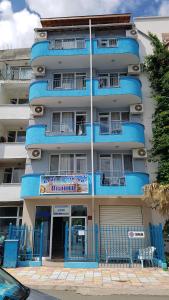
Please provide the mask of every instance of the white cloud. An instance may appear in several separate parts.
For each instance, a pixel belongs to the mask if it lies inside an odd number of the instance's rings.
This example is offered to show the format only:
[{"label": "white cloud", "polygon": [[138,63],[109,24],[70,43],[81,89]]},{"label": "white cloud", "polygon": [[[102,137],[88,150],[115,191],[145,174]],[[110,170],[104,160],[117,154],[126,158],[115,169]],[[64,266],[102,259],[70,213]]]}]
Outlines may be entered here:
[{"label": "white cloud", "polygon": [[35,14],[31,13],[26,9],[23,10],[16,13],[13,12],[11,2],[8,0],[3,0],[0,4],[0,49],[18,48],[23,47],[30,47],[33,42],[34,38],[34,28],[40,25],[39,21],[39,17]]},{"label": "white cloud", "polygon": [[159,9],[159,15],[164,16],[169,16],[169,4],[168,0],[167,1],[163,1]]},{"label": "white cloud", "polygon": [[82,15],[101,14],[116,13],[125,11],[130,12],[130,10],[137,7],[142,5],[146,0],[118,0],[26,0],[27,3],[31,10],[38,12],[42,17],[58,17],[71,16]]}]

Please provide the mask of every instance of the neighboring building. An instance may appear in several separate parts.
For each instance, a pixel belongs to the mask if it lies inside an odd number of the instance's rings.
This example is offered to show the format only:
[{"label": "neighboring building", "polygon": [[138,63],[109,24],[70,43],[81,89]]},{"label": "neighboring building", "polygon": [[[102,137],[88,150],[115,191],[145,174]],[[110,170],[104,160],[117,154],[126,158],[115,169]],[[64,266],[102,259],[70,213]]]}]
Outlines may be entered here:
[{"label": "neighboring building", "polygon": [[[3,175],[1,181],[5,183],[0,186],[2,198],[2,206],[22,206],[23,201],[23,218],[22,223],[32,227],[37,226],[43,222],[45,231],[44,248],[44,256],[52,258],[59,258],[64,256],[65,223],[78,228],[91,228],[94,224],[103,225],[118,225],[138,226],[147,225],[151,222],[156,222],[157,218],[142,200],[144,185],[154,180],[156,172],[156,166],[147,160],[147,150],[151,149],[152,129],[152,114],[154,110],[150,87],[146,75],[142,70],[145,55],[149,54],[152,50],[148,36],[148,30],[158,34],[160,38],[168,38],[165,29],[168,25],[169,18],[136,18],[135,23],[131,22],[130,14],[111,15],[41,19],[42,28],[35,29],[36,39],[31,52],[31,65],[33,69],[34,79],[30,85],[29,100],[31,109],[26,105],[20,106],[21,99],[27,98],[29,81],[18,80],[23,78],[13,78],[9,80],[2,78],[1,85],[1,96],[0,120],[2,143],[2,174],[12,173],[12,175]],[[2,75],[7,64],[24,67],[22,54],[27,50],[2,52]],[[29,124],[26,135],[26,144],[27,156],[21,143],[11,145],[3,142],[23,141],[25,135],[21,133],[27,127],[29,114]],[[26,174],[22,177],[21,195],[19,184],[7,184],[24,173],[24,168]],[[85,253],[85,243],[83,237],[79,237],[81,253]],[[18,99],[9,115],[10,105],[10,99]],[[70,246],[75,248],[77,239],[70,236]],[[10,56],[10,63],[8,53],[17,53],[19,61]],[[5,120],[3,110],[7,112]],[[19,74],[25,70],[20,68]],[[17,222],[19,225],[19,209]],[[27,56],[27,66],[29,66],[29,61]],[[18,132],[13,133],[14,129]]]},{"label": "neighboring building", "polygon": [[27,49],[16,49],[14,50],[6,50],[0,51],[0,234],[7,231],[9,223],[17,224],[21,224],[22,220],[22,216],[23,202],[20,197],[21,182],[21,178],[25,171],[26,154],[25,145],[26,128],[29,122],[30,109],[29,108],[29,90],[28,92],[32,70],[30,66],[30,51]]}]

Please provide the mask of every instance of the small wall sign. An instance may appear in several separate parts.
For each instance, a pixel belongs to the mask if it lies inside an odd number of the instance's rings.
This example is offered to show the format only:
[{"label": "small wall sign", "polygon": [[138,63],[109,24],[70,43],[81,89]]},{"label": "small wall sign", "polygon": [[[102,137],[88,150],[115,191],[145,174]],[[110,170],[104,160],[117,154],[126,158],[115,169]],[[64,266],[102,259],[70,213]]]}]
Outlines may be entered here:
[{"label": "small wall sign", "polygon": [[144,231],[128,231],[128,237],[132,239],[135,238],[144,238],[145,236],[145,235]]},{"label": "small wall sign", "polygon": [[54,206],[53,209],[53,215],[56,216],[60,217],[64,216],[62,217],[66,216],[70,216],[70,206],[68,205],[65,205],[61,206]]}]

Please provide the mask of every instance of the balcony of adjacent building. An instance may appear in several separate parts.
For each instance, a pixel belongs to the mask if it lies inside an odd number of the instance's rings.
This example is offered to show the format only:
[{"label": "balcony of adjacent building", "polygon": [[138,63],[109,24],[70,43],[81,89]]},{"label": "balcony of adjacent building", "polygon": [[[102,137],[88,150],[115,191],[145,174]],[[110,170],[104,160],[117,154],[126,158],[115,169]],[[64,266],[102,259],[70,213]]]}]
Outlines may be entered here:
[{"label": "balcony of adjacent building", "polygon": [[[32,68],[28,66],[24,65],[22,66],[12,65],[8,65],[1,70],[0,78],[3,82],[3,85],[5,85],[7,89],[8,88],[14,88],[18,87],[18,84],[20,84],[20,86],[27,88],[29,84],[29,82],[32,78]],[[25,62],[24,63],[25,65]]]},{"label": "balcony of adjacent building", "polygon": [[25,97],[21,98],[23,97],[5,97],[3,100],[1,97],[0,110],[0,122],[4,124],[8,124],[10,122],[16,122],[19,120],[22,122],[28,123],[28,122],[30,115],[29,99]]},{"label": "balcony of adjacent building", "polygon": [[20,201],[21,180],[21,179],[25,172],[25,160],[21,159],[9,159],[2,162],[1,161],[0,174],[0,186],[1,202],[13,202]]},{"label": "balcony of adjacent building", "polygon": [[[82,38],[68,38],[66,39],[53,39],[40,41],[34,44],[32,48],[31,56],[32,60],[32,66],[44,65],[45,67],[52,68],[62,69],[67,68],[73,68],[76,66],[79,68],[84,68],[89,67],[90,45],[90,40]],[[97,68],[110,68],[110,64],[114,69],[120,66],[125,67],[129,64],[139,64],[139,46],[138,42],[134,38],[126,37],[118,37],[106,38],[96,38],[92,39],[93,66]]]},{"label": "balcony of adjacent building", "polygon": [[[60,153],[51,154],[48,160],[50,164],[48,170],[39,173],[33,172],[24,175],[22,179],[22,186],[21,197],[23,198],[44,197],[72,195],[79,197],[90,196],[92,192],[92,172],[87,170],[91,169],[89,155],[84,152],[80,154],[77,152],[76,154]],[[96,197],[105,196],[138,196],[143,194],[143,186],[149,183],[149,177],[146,171],[145,162],[143,158],[135,159],[130,151],[117,151],[109,152],[107,150],[103,152],[95,152],[95,157],[97,157],[94,164],[94,188]],[[37,168],[37,162],[32,161],[32,171]],[[42,166],[43,162],[38,162]],[[46,158],[43,156],[42,161]],[[38,168],[41,172],[42,168]]]},{"label": "balcony of adjacent building", "polygon": [[[53,75],[53,79],[47,80],[48,79],[43,80],[35,81],[30,85],[30,96],[29,94],[30,103],[34,105],[38,104],[53,105],[59,104],[57,105],[64,107],[75,107],[90,106],[91,85],[90,81],[87,77],[86,73],[67,73],[58,73]],[[104,100],[104,107],[110,107],[111,103],[115,106],[125,106],[137,103],[141,103],[141,82],[137,78],[129,76],[122,76],[118,73],[99,73],[93,80],[92,88],[93,102],[95,106],[101,107],[103,104],[103,98]]]},{"label": "balcony of adjacent building", "polygon": [[4,161],[4,160],[15,159],[25,159],[26,157],[25,143],[26,135],[25,125],[23,123],[23,127],[19,127],[16,129],[11,129],[15,127],[14,126],[14,123],[11,123],[13,125],[9,125],[10,123],[8,123],[7,123],[6,127],[1,127],[0,134],[0,163]]}]

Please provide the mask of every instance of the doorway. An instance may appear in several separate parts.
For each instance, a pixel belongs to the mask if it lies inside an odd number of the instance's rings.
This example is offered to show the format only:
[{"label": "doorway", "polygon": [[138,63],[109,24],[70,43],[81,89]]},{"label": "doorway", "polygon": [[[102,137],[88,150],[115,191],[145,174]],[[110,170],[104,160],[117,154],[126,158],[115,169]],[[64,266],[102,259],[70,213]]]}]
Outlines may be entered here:
[{"label": "doorway", "polygon": [[53,217],[53,227],[52,244],[52,258],[63,259],[64,257],[64,252],[65,234],[65,229],[66,223],[70,222],[69,221],[69,217]]}]

